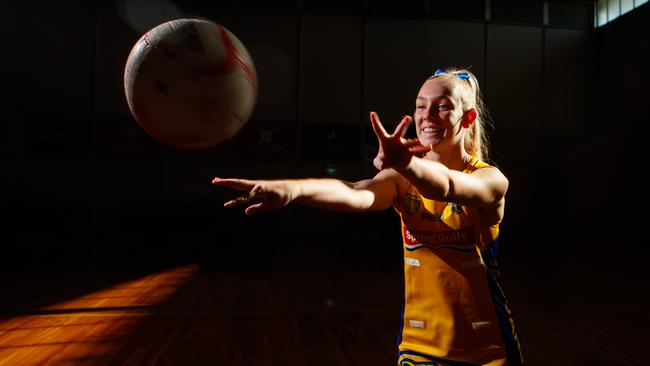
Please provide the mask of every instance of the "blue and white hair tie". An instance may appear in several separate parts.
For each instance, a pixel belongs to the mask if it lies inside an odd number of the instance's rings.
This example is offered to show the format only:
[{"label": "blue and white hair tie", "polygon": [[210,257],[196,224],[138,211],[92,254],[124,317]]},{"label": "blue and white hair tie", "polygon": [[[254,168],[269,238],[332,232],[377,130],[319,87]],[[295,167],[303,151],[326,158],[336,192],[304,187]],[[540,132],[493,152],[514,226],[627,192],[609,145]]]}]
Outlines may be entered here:
[{"label": "blue and white hair tie", "polygon": [[466,71],[465,72],[453,73],[448,73],[446,69],[437,69],[434,74],[434,76],[437,76],[442,74],[446,74],[455,76],[463,80],[469,81],[470,77],[470,73]]}]

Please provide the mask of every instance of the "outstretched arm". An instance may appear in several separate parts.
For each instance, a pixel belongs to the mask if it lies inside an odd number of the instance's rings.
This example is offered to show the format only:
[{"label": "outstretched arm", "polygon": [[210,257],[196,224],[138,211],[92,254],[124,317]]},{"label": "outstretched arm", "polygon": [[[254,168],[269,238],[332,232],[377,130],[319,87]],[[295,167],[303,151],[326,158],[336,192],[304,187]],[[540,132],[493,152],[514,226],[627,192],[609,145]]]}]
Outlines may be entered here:
[{"label": "outstretched arm", "polygon": [[223,206],[228,208],[240,205],[248,205],[245,210],[246,215],[257,214],[268,210],[281,208],[293,202],[308,206],[337,211],[360,212],[382,210],[391,206],[397,196],[397,180],[399,176],[394,170],[386,170],[377,174],[374,178],[352,183],[334,179],[266,180],[226,179],[214,178],[212,184],[216,186],[225,186],[245,192],[241,197],[226,202]]}]

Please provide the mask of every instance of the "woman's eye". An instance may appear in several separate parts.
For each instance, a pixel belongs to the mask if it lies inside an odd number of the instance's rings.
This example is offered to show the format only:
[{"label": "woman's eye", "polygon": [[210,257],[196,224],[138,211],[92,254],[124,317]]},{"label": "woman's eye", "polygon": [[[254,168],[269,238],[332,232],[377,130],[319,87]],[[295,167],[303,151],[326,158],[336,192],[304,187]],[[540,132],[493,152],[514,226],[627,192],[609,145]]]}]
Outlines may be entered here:
[{"label": "woman's eye", "polygon": [[424,105],[419,105],[415,107],[417,108],[415,109],[422,110],[426,108]]},{"label": "woman's eye", "polygon": [[447,105],[438,105],[438,109],[443,110],[449,109],[449,106]]}]

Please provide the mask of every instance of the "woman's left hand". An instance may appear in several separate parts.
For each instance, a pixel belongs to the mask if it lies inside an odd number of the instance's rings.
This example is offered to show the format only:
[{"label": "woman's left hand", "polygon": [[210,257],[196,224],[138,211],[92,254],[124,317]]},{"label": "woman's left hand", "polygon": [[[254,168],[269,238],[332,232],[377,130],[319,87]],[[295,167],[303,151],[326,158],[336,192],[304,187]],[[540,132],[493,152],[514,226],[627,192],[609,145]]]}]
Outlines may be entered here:
[{"label": "woman's left hand", "polygon": [[422,145],[418,139],[405,139],[404,137],[409,126],[412,122],[411,116],[405,116],[398,125],[390,136],[384,128],[376,112],[372,111],[370,115],[371,124],[379,142],[379,151],[373,161],[374,166],[379,170],[390,168],[402,168],[407,166],[413,156],[421,155],[431,150],[431,146]]},{"label": "woman's left hand", "polygon": [[268,181],[262,180],[251,180],[231,178],[227,179],[215,177],[212,181],[213,186],[224,186],[245,192],[242,196],[228,201],[224,204],[225,209],[240,205],[248,205],[244,212],[248,215],[257,214],[273,209],[278,209],[287,205],[294,199],[293,188],[289,181],[275,180]]}]

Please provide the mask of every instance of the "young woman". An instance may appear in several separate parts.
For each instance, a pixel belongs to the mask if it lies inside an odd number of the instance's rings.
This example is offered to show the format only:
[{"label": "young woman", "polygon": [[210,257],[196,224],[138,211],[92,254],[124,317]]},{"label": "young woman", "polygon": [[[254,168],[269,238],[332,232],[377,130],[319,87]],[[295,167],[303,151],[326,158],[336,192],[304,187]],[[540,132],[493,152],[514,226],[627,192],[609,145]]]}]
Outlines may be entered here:
[{"label": "young woman", "polygon": [[[468,69],[440,69],[424,82],[416,98],[416,107],[413,118],[405,116],[392,134],[387,133],[375,112],[370,113],[371,124],[379,141],[379,151],[373,163],[380,171],[371,179],[353,182],[330,179],[272,180],[258,181],[214,178],[213,184],[245,191],[243,196],[225,203],[225,207],[247,205],[245,213],[252,214],[283,207],[292,202],[332,210],[362,212],[395,208],[401,217],[404,257],[405,285],[404,304],[398,361],[400,365],[519,365],[523,363],[509,308],[496,278],[496,243],[500,223],[503,218],[508,180],[497,168],[487,164],[487,143],[484,131],[485,111],[477,79]],[[404,139],[407,129],[414,119],[417,139]]]}]

